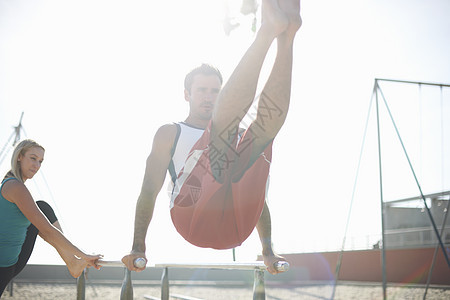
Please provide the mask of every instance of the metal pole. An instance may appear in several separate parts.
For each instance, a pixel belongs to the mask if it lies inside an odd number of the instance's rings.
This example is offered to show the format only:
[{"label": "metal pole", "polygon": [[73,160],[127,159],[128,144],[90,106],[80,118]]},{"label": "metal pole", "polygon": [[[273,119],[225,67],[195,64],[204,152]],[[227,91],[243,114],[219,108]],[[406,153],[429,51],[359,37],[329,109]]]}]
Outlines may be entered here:
[{"label": "metal pole", "polygon": [[381,147],[381,142],[380,123],[379,112],[378,91],[379,89],[377,80],[375,80],[376,90],[377,88],[376,97],[376,104],[377,126],[378,148],[379,177],[380,191],[381,217],[382,237],[381,259],[382,261],[382,277],[383,295],[383,299],[387,299],[386,286],[386,265],[385,250],[386,246],[385,239],[384,216],[383,190],[382,170]]}]

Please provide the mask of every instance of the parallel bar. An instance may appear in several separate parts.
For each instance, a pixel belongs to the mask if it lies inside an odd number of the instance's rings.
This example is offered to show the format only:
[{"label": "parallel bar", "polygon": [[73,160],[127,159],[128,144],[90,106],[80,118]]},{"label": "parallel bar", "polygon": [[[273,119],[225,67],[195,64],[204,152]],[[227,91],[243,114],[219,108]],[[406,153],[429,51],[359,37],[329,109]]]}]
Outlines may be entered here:
[{"label": "parallel bar", "polygon": [[[265,264],[261,261],[254,262],[245,262],[223,263],[201,263],[196,264],[188,263],[158,263],[153,265],[147,266],[149,267],[164,268],[168,267],[173,268],[194,268],[217,269],[242,270],[252,270],[256,269],[265,270],[266,268]],[[98,260],[97,264],[104,267],[109,267],[107,266],[116,267],[124,267],[124,264],[120,261]],[[279,261],[275,266],[276,269],[280,271],[287,271],[289,268],[289,263],[283,261]]]},{"label": "parallel bar", "polygon": [[168,267],[173,268],[189,268],[196,269],[194,268],[217,269],[230,269],[234,270],[239,269],[247,270],[262,269],[267,269],[263,262],[257,262],[255,263],[235,263],[231,264],[225,263],[206,263],[202,264],[180,263],[160,263],[153,265],[157,268],[164,268]]},{"label": "parallel bar", "polygon": [[[215,269],[242,270],[254,270],[254,291],[253,300],[265,300],[264,271],[266,268],[265,264],[261,261],[255,261],[257,262],[211,263],[197,264],[175,263],[159,263],[148,267],[163,268],[161,287],[161,300],[169,300],[169,282],[168,269],[170,268]],[[120,300],[133,300],[133,288],[131,280],[131,271],[125,268],[125,276],[122,285]],[[77,300],[85,300],[85,274],[83,270],[83,274],[78,278],[77,285]],[[104,267],[110,266],[117,267],[124,267],[124,264],[120,261],[116,261],[98,260],[97,264]],[[273,266],[279,271],[287,271],[289,268],[289,263],[284,261],[280,261]]]},{"label": "parallel bar", "polygon": [[[122,261],[114,261],[102,260],[98,260],[97,263],[98,265],[103,266],[124,267],[125,266]],[[134,260],[134,266],[137,267],[141,267],[145,266],[146,260],[143,258],[138,258]]]},{"label": "parallel bar", "polygon": [[113,261],[99,260],[98,259],[97,264],[103,267],[109,267],[107,266],[114,267],[123,267],[125,266],[122,261]]},{"label": "parallel bar", "polygon": [[[218,269],[241,270],[264,270],[268,267],[261,261],[256,262],[246,262],[224,263],[205,263],[201,264],[181,263],[159,263],[154,265],[154,267],[159,268],[164,268],[168,267],[173,268],[189,268],[196,269],[194,268],[213,269]],[[275,266],[276,269],[280,271],[287,271],[289,268],[289,263],[283,261],[279,261]]]}]

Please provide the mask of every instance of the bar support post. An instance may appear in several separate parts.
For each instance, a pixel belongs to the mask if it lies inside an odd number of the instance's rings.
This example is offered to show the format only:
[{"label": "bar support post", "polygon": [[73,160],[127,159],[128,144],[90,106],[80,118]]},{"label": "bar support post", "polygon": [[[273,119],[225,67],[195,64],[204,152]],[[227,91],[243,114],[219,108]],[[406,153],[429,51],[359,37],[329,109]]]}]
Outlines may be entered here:
[{"label": "bar support post", "polygon": [[85,271],[84,269],[82,273],[77,279],[77,300],[85,300]]},{"label": "bar support post", "polygon": [[253,300],[265,300],[265,293],[264,274],[264,270],[256,269],[254,273],[254,281],[253,296]]},{"label": "bar support post", "polygon": [[14,279],[10,279],[12,280],[9,282],[7,290],[9,291],[9,293],[10,297],[13,297],[13,293]]},{"label": "bar support post", "polygon": [[169,282],[168,267],[164,267],[162,275],[161,284],[161,300],[169,300]]},{"label": "bar support post", "polygon": [[126,268],[125,269],[125,275],[124,279],[122,283],[121,293],[120,300],[133,300],[133,288],[131,280],[131,271]]}]

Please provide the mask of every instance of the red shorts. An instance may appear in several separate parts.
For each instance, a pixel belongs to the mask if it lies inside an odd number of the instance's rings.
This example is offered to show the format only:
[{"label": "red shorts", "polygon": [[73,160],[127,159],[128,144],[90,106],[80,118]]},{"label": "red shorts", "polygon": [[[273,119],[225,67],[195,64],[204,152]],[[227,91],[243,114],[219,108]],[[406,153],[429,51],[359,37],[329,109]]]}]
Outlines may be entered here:
[{"label": "red shorts", "polygon": [[[244,134],[236,147],[230,148],[222,155],[214,153],[214,147],[210,142],[211,122],[199,141],[194,145],[183,169],[178,176],[177,183],[173,197],[173,206],[171,210],[172,221],[179,233],[189,242],[197,246],[218,249],[228,249],[241,245],[248,237],[255,227],[261,215],[264,206],[266,186],[272,153],[272,141],[254,163],[249,167],[254,136],[250,127]],[[219,160],[226,161],[227,168],[223,170],[222,184],[215,179],[211,171],[219,166],[211,162],[211,158],[215,161],[216,155],[219,155]]]}]

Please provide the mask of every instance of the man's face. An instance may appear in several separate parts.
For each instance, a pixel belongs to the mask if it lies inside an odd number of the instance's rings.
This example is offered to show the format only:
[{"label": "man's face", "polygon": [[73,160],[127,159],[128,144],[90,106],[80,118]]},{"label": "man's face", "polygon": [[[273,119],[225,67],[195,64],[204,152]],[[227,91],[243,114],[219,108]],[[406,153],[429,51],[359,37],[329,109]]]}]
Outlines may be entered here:
[{"label": "man's face", "polygon": [[219,77],[215,75],[207,75],[199,74],[194,77],[190,92],[185,89],[185,99],[189,102],[190,108],[190,114],[205,120],[211,120],[212,114],[216,101],[219,92],[221,88],[221,83]]}]

